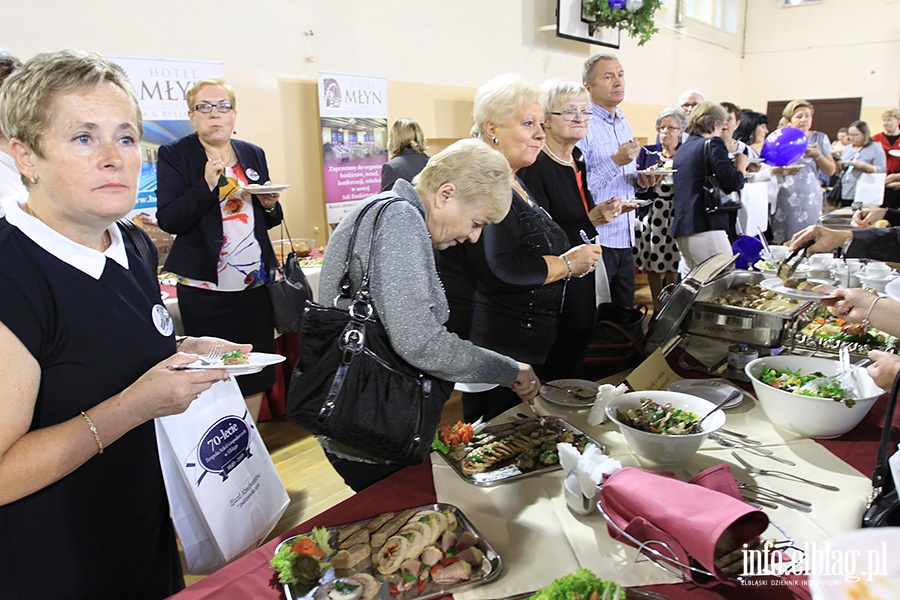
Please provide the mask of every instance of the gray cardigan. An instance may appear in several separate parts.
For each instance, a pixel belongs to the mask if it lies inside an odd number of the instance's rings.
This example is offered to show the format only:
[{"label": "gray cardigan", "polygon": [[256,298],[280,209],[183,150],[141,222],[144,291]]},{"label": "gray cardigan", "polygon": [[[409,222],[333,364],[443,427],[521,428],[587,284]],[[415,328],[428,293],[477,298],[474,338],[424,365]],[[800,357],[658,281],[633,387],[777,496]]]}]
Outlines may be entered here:
[{"label": "gray cardigan", "polygon": [[[364,203],[397,196],[408,201],[393,204],[386,209],[379,223],[376,239],[377,254],[373,263],[370,286],[372,302],[395,351],[410,364],[426,372],[446,380],[467,383],[495,383],[506,386],[514,382],[518,373],[517,363],[513,359],[480,347],[449,332],[444,325],[449,316],[449,306],[435,266],[433,246],[426,226],[424,207],[413,186],[404,180],[398,180],[392,190],[371,198]],[[338,225],[327,244],[319,284],[319,297],[323,304],[330,305],[339,293],[339,285],[352,229],[362,208],[362,204],[352,210]],[[361,281],[366,262],[376,209],[366,214],[358,235],[351,263],[351,277],[354,282]],[[338,305],[345,309],[348,302],[343,300]]]},{"label": "gray cardigan", "polygon": [[[886,155],[881,145],[874,141],[857,153],[852,146],[846,147],[841,157],[841,161],[848,161],[858,160],[874,165],[876,173],[884,173],[886,170]],[[841,178],[842,186],[841,193],[842,199],[849,200],[854,199],[857,182],[860,176],[865,172],[854,167],[852,168],[846,168]]]}]

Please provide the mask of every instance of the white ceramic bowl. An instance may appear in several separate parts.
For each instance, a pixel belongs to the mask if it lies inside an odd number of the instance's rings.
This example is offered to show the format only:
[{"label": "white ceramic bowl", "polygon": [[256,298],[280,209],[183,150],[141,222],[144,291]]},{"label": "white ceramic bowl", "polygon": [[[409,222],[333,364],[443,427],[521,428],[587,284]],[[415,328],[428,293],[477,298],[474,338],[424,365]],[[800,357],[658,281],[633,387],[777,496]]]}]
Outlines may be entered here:
[{"label": "white ceramic bowl", "polygon": [[661,465],[675,465],[690,459],[697,451],[708,435],[725,425],[725,415],[720,409],[702,423],[703,432],[699,433],[680,435],[664,435],[642,431],[626,425],[619,420],[616,412],[620,409],[638,408],[643,398],[648,398],[662,405],[670,404],[674,407],[692,412],[702,418],[715,408],[714,404],[702,398],[684,393],[654,390],[626,393],[612,400],[606,406],[607,415],[619,428],[630,448],[638,455]]},{"label": "white ceramic bowl", "polygon": [[886,285],[896,278],[890,275],[886,277],[872,277],[864,275],[859,275],[858,278],[862,285],[879,293],[885,293]]},{"label": "white ceramic bowl", "polygon": [[769,247],[772,257],[776,261],[782,261],[788,257],[790,253],[790,250],[788,246],[780,245],[771,245]]},{"label": "white ceramic bowl", "polygon": [[820,372],[828,376],[837,374],[839,361],[825,358],[786,355],[755,359],[746,365],[745,372],[750,379],[755,393],[766,416],[778,427],[804,436],[818,438],[833,438],[850,431],[860,423],[883,392],[874,382],[863,367],[854,372],[862,397],[851,407],[831,399],[800,395],[772,387],[762,382],[758,377],[764,366],[777,369],[800,370],[801,374]]}]

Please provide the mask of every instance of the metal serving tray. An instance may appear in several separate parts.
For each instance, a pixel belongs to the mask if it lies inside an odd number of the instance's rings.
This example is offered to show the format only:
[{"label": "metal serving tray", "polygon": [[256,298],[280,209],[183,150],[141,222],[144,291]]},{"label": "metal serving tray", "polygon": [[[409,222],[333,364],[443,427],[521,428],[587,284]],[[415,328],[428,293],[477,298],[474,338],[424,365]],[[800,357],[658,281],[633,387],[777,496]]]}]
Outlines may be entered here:
[{"label": "metal serving tray", "polygon": [[[522,471],[514,464],[506,465],[483,473],[469,474],[464,473],[460,464],[441,452],[437,452],[444,460],[462,479],[471,484],[482,487],[488,487],[510,482],[559,470],[563,467],[559,463],[541,467],[526,471]],[[541,419],[550,424],[577,435],[584,436],[589,442],[594,444],[605,452],[605,446],[561,417],[546,416],[515,420],[510,423],[522,423],[536,419]],[[490,424],[484,431],[489,433],[492,427]]]},{"label": "metal serving tray", "polygon": [[[502,569],[502,560],[495,550],[481,535],[471,522],[457,506],[444,503],[436,503],[414,508],[416,511],[431,510],[447,510],[453,512],[458,522],[457,535],[467,530],[478,539],[477,547],[484,553],[484,559],[480,568],[473,567],[471,579],[447,586],[439,586],[429,578],[425,588],[421,594],[414,588],[399,596],[406,600],[429,600],[447,595],[465,588],[485,584],[499,577]],[[317,590],[337,578],[344,577],[357,573],[367,573],[383,584],[373,600],[393,600],[397,597],[390,594],[390,583],[400,581],[401,577],[399,572],[384,576],[376,570],[370,559],[366,559],[351,569],[339,571],[330,566],[320,579],[320,584],[309,589],[288,584],[284,585],[286,600],[313,600]],[[338,531],[346,527],[357,524],[364,527],[374,518],[361,520],[330,528],[332,546],[337,548]],[[276,553],[285,544],[292,545],[301,534],[284,540],[276,549]],[[373,553],[380,549],[373,547]]]},{"label": "metal serving tray", "polygon": [[733,270],[722,274],[701,287],[691,308],[690,316],[685,322],[685,330],[691,334],[751,344],[759,347],[774,348],[783,346],[795,320],[813,306],[813,302],[801,302],[789,311],[769,311],[710,303],[705,300],[721,295],[739,285],[745,283],[758,283],[766,276],[762,273],[740,270]]}]

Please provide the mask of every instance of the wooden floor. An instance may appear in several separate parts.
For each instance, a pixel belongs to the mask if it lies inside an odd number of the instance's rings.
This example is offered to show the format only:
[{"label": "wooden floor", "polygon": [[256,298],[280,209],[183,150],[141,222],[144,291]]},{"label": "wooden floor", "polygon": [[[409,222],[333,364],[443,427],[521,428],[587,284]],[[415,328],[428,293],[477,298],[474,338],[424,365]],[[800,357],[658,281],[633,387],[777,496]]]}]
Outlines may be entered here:
[{"label": "wooden floor", "polygon": [[[260,422],[258,427],[291,500],[290,505],[268,539],[273,538],[350,497],[354,494],[330,465],[316,439],[304,430],[282,419]],[[461,394],[455,392],[446,404],[440,423],[454,423],[462,417]],[[636,303],[653,308],[645,276],[639,274],[636,279]],[[187,586],[203,577],[186,575],[185,579]]]}]

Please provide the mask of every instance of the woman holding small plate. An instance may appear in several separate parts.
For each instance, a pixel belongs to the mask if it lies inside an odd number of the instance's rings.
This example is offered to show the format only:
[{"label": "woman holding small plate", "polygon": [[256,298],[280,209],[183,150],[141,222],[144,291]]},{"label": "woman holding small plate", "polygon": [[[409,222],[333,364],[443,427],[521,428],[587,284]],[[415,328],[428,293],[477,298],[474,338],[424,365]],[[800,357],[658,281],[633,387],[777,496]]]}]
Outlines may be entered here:
[{"label": "woman holding small plate", "polygon": [[[283,216],[278,193],[259,193],[270,182],[265,152],[256,145],[232,138],[237,113],[234,90],[221,78],[200,79],[186,94],[190,119],[196,132],[159,147],[158,162],[157,216],[161,229],[177,235],[164,267],[178,277],[177,294],[185,333],[189,335],[208,335],[252,344],[256,351],[274,353],[274,315],[265,284],[276,259],[267,231],[281,223]],[[238,381],[250,412],[256,420],[264,393],[275,381],[274,368],[268,367],[260,373],[242,376]]]},{"label": "woman holding small plate", "polygon": [[664,286],[677,281],[680,254],[674,238],[670,232],[674,211],[674,174],[652,175],[640,172],[658,166],[665,170],[671,170],[676,152],[681,143],[682,135],[687,127],[687,115],[680,108],[666,108],[657,115],[656,124],[660,144],[642,147],[637,160],[638,170],[638,185],[646,191],[636,193],[638,198],[652,201],[646,213],[637,219],[638,234],[636,238],[637,250],[635,256],[636,267],[647,271],[648,281],[651,290],[654,312],[661,310],[661,303],[658,297]]}]

